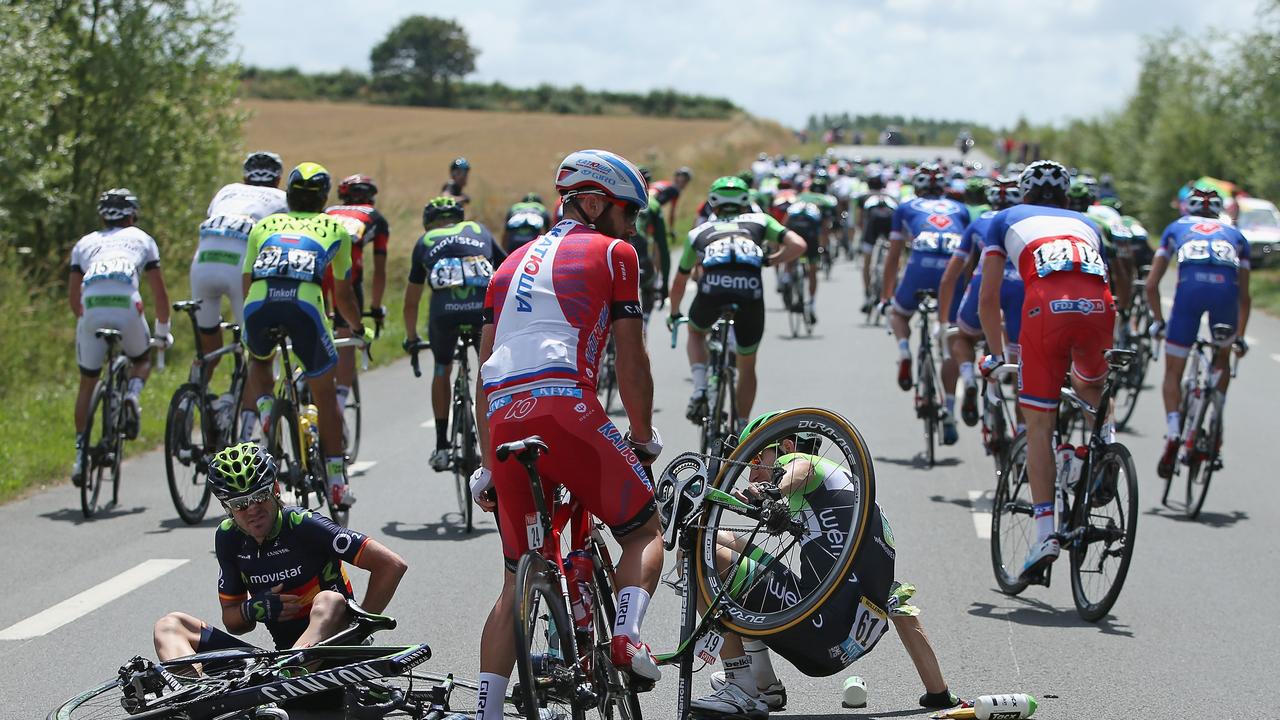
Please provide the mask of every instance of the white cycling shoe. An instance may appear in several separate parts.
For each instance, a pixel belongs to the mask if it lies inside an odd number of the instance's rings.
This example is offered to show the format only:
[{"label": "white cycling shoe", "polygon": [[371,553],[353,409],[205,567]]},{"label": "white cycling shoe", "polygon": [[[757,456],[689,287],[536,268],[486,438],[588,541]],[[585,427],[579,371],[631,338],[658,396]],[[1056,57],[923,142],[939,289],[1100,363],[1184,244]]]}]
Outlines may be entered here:
[{"label": "white cycling shoe", "polygon": [[437,448],[430,457],[429,463],[433,470],[437,472],[443,472],[449,468],[450,460],[450,449],[446,448]]},{"label": "white cycling shoe", "polygon": [[766,704],[757,696],[752,696],[733,683],[727,683],[709,695],[693,700],[690,705],[690,710],[699,717],[707,717],[724,718],[728,720],[767,720],[769,713]]},{"label": "white cycling shoe", "polygon": [[1061,549],[1059,540],[1051,535],[1029,551],[1024,563],[1023,569],[1020,578],[1025,580],[1041,573],[1059,557]]},{"label": "white cycling shoe", "polygon": [[[785,708],[787,701],[787,695],[785,687],[780,680],[776,680],[766,688],[757,688],[759,697],[770,711],[779,711]],[[711,677],[711,686],[713,690],[719,690],[729,684],[723,671],[715,671]]]}]

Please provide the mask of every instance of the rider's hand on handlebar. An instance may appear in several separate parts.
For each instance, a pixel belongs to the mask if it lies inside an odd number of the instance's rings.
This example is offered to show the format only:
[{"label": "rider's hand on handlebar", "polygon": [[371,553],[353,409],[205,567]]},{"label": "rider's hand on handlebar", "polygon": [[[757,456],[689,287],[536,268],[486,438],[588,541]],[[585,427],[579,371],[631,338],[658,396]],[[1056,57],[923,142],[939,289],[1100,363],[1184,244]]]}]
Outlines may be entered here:
[{"label": "rider's hand on handlebar", "polygon": [[496,507],[496,502],[493,498],[490,490],[493,484],[491,470],[482,466],[474,471],[470,477],[469,484],[474,501],[486,512],[493,512]]},{"label": "rider's hand on handlebar", "polygon": [[1004,359],[1002,354],[988,354],[981,359],[978,366],[983,377],[989,378],[992,372],[1004,364]]},{"label": "rider's hand on handlebar", "polygon": [[1238,357],[1242,357],[1247,353],[1249,348],[1246,339],[1238,336],[1232,344],[1235,353]]},{"label": "rider's hand on handlebar", "polygon": [[419,338],[415,336],[406,337],[402,344],[403,350],[408,354],[412,353],[419,342]]},{"label": "rider's hand on handlebar", "polygon": [[889,314],[892,304],[890,300],[881,300],[878,307],[878,311],[880,315],[885,316]]},{"label": "rider's hand on handlebar", "polygon": [[375,329],[362,324],[359,328],[359,334],[366,346],[371,345],[376,337]]},{"label": "rider's hand on handlebar", "polygon": [[1148,335],[1154,340],[1162,338],[1165,334],[1166,324],[1163,320],[1152,320],[1148,329]]},{"label": "rider's hand on handlebar", "polygon": [[669,330],[674,330],[677,325],[677,321],[684,316],[678,312],[673,312],[667,316],[666,325]]},{"label": "rider's hand on handlebar", "polygon": [[155,331],[154,338],[162,343],[165,349],[173,346],[174,339],[170,331],[170,323],[156,320],[154,324]]},{"label": "rider's hand on handlebar", "polygon": [[369,315],[374,322],[375,328],[375,337],[379,337],[384,328],[385,318],[387,313],[387,309],[383,304],[370,309]]}]

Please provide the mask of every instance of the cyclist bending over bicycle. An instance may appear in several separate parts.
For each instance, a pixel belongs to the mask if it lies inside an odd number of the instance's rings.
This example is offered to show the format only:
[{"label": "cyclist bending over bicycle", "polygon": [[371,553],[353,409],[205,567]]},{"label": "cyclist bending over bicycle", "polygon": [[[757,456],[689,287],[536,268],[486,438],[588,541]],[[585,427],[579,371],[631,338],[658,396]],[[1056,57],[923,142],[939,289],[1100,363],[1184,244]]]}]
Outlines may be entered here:
[{"label": "cyclist bending over bicycle", "polygon": [[[611,650],[613,665],[651,682],[661,676],[647,645],[640,642],[640,625],[661,572],[663,548],[648,466],[662,450],[658,434],[651,428],[653,383],[643,338],[636,253],[623,238],[633,232],[637,213],[648,204],[645,182],[632,163],[608,151],[584,150],[569,154],[558,167],[556,186],[563,199],[564,220],[540,238],[516,251],[496,272],[486,294],[479,360],[482,364],[477,395],[477,423],[483,466],[474,473],[471,490],[484,510],[497,510],[506,570],[502,591],[486,622],[482,637],[477,720],[501,718],[502,702],[486,702],[487,698],[503,698],[515,660],[513,615],[515,564],[528,546],[526,518],[535,508],[526,470],[514,463],[496,464],[494,447],[538,433],[551,449],[538,465],[548,493],[563,484],[593,516],[609,526],[623,551],[617,568],[618,610]],[[616,344],[619,393],[631,424],[626,436],[611,423],[594,394],[600,360],[611,330]],[[496,504],[483,495],[491,483],[498,495]]]},{"label": "cyclist bending over bicycle", "polygon": [[208,484],[229,515],[215,533],[215,552],[220,571],[218,592],[225,632],[187,613],[171,612],[156,622],[152,639],[161,662],[197,653],[255,646],[233,636],[249,633],[261,622],[270,633],[277,649],[307,647],[347,627],[348,617],[346,600],[354,595],[343,565],[344,561],[371,573],[362,607],[375,614],[385,610],[408,566],[401,557],[377,541],[301,508],[284,506],[279,497],[275,461],[265,449],[253,443],[244,443],[221,450],[210,462]]},{"label": "cyclist bending over bicycle", "polygon": [[290,212],[267,216],[256,224],[250,234],[242,272],[246,299],[243,337],[250,356],[246,393],[255,393],[264,435],[270,431],[272,361],[276,348],[269,331],[282,327],[292,342],[293,353],[300,359],[319,415],[320,444],[326,459],[327,484],[332,504],[345,509],[356,501],[347,488],[343,444],[341,411],[337,403],[334,371],[338,358],[325,312],[321,286],[326,270],[333,268],[335,307],[358,337],[372,341],[372,328],[364,328],[350,280],[351,258],[351,236],[337,219],[323,213],[332,181],[327,169],[315,163],[305,162],[290,171],[285,192]]},{"label": "cyclist bending over bicycle", "polygon": [[711,186],[707,201],[718,218],[692,229],[671,288],[668,327],[673,327],[678,318],[688,279],[696,267],[701,270],[697,293],[689,309],[689,330],[687,348],[694,388],[686,415],[692,422],[698,423],[706,411],[708,358],[706,336],[726,306],[738,304],[734,322],[736,365],[739,375],[737,406],[740,417],[732,420],[743,425],[749,417],[756,393],[755,354],[763,336],[765,316],[761,272],[762,266],[794,261],[807,250],[805,240],[765,213],[750,213],[749,189],[739,177],[727,176],[717,179]]},{"label": "cyclist bending over bicycle", "polygon": [[436,448],[430,459],[431,467],[438,472],[448,469],[450,456],[449,429],[450,390],[455,350],[460,333],[476,333],[481,325],[485,291],[494,270],[506,256],[498,247],[490,231],[478,222],[464,220],[464,207],[452,197],[442,196],[430,201],[423,209],[423,226],[425,231],[414,248],[404,298],[405,348],[408,352],[418,344],[417,326],[419,306],[425,283],[430,282],[431,292],[428,335],[434,360],[431,398],[436,434]]},{"label": "cyclist bending over bicycle", "polygon": [[82,454],[81,449],[91,397],[105,360],[107,341],[94,335],[98,329],[109,328],[121,331],[124,352],[134,363],[125,396],[123,427],[127,438],[134,439],[138,432],[141,414],[139,397],[150,372],[150,334],[145,318],[138,280],[145,274],[156,304],[155,335],[171,345],[168,296],[160,266],[160,256],[155,240],[135,225],[140,206],[135,194],[125,187],[106,190],[98,199],[97,211],[104,228],[80,238],[72,249],[68,282],[68,302],[77,319],[76,334],[77,363],[80,369],[80,382],[75,406],[76,450],[71,479],[77,487],[83,482]]},{"label": "cyclist bending over bicycle", "polygon": [[[1166,344],[1166,372],[1162,388],[1167,418],[1166,446],[1157,466],[1158,475],[1167,480],[1172,476],[1182,429],[1179,409],[1182,401],[1182,378],[1189,351],[1195,340],[1202,316],[1207,312],[1210,324],[1227,324],[1235,329],[1234,347],[1237,354],[1242,355],[1248,350],[1243,335],[1250,315],[1251,299],[1249,290],[1250,256],[1248,241],[1237,229],[1218,221],[1223,205],[1222,197],[1214,189],[1194,187],[1183,202],[1186,215],[1170,224],[1163,233],[1146,284],[1146,294],[1154,319],[1149,330],[1153,338],[1165,335],[1166,327],[1160,298],[1159,283],[1173,256],[1178,260],[1179,271],[1172,312],[1168,320]],[[1219,375],[1218,390],[1225,396],[1230,377],[1227,368],[1229,349],[1225,344],[1215,354],[1214,366]]]}]

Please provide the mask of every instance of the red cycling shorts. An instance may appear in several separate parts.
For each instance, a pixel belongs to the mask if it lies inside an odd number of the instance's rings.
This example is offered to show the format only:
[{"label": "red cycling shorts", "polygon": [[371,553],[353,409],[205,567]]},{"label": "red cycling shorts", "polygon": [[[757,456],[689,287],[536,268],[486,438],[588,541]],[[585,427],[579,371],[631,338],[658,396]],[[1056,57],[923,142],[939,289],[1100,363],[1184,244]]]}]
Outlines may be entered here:
[{"label": "red cycling shorts", "polygon": [[575,387],[547,387],[523,391],[494,399],[489,403],[490,464],[498,505],[497,513],[506,567],[513,571],[518,558],[528,549],[527,525],[535,520],[535,508],[528,473],[514,457],[499,463],[493,455],[496,446],[538,434],[550,450],[538,460],[537,467],[549,507],[554,488],[563,485],[590,513],[610,527],[615,537],[622,537],[645,524],[656,510],[650,475],[600,405],[594,393]]},{"label": "red cycling shorts", "polygon": [[1058,272],[1028,283],[1022,312],[1020,372],[1019,377],[1019,405],[1032,410],[1053,411],[1057,409],[1063,381],[1068,370],[1086,383],[1100,382],[1109,370],[1102,352],[1112,347],[1116,311],[1112,295],[1103,278],[1072,272]]}]

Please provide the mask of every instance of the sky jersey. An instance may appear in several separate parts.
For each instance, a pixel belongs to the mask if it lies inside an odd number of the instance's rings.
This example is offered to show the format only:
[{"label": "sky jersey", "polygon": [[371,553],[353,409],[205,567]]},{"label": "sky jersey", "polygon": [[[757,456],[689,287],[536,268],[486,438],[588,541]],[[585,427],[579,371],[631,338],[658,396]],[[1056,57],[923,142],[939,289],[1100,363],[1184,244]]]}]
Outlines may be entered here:
[{"label": "sky jersey", "polygon": [[159,267],[160,259],[157,244],[151,236],[135,226],[108,228],[85,235],[73,247],[70,259],[70,270],[82,273],[82,296],[86,299],[98,296],[116,296],[134,298],[138,296],[139,278],[144,271]]},{"label": "sky jersey", "polygon": [[963,232],[968,223],[969,215],[967,208],[962,204],[949,199],[935,198],[914,198],[901,204],[894,212],[890,229],[890,240],[909,240],[912,253],[910,263],[915,264],[920,254],[950,256],[961,240]]},{"label": "sky jersey", "polygon": [[491,278],[484,304],[484,322],[496,325],[493,352],[481,369],[482,383],[491,401],[522,390],[572,386],[594,393],[600,364],[612,321],[641,317],[638,260],[634,248],[624,240],[611,238],[573,220],[563,220],[549,232],[508,256]]},{"label": "sky jersey", "polygon": [[277,188],[236,183],[222,187],[211,200],[206,213],[206,220],[201,223],[199,232],[202,245],[211,240],[230,240],[242,250],[255,223],[267,216],[288,211],[285,192]]},{"label": "sky jersey", "polygon": [[326,517],[298,507],[283,507],[278,512],[273,531],[261,545],[237,527],[230,518],[222,521],[215,534],[215,554],[220,570],[218,589],[220,602],[236,603],[271,592],[278,586],[283,586],[276,593],[300,596],[304,614],[295,620],[265,623],[278,648],[291,646],[307,627],[312,603],[318,592],[332,590],[352,598],[352,589],[342,562],[356,564],[368,540],[365,535],[338,525]]},{"label": "sky jersey", "polygon": [[241,272],[251,275],[253,281],[245,298],[246,303],[302,300],[323,309],[321,285],[327,271],[331,270],[336,278],[348,280],[351,272],[351,236],[337,218],[321,213],[290,212],[267,217],[257,223],[251,233]]},{"label": "sky jersey", "polygon": [[1170,224],[1163,232],[1155,255],[1177,260],[1179,268],[1179,282],[1190,280],[1220,284],[1237,284],[1238,269],[1250,267],[1250,248],[1247,240],[1238,229],[1213,219],[1196,216],[1184,216]]},{"label": "sky jersey", "polygon": [[507,253],[529,242],[547,230],[551,226],[550,215],[547,209],[542,203],[521,201],[512,205],[507,214],[505,222],[505,242]]},{"label": "sky jersey", "polygon": [[1055,273],[1073,273],[1097,278],[1105,283],[1108,274],[1102,255],[1102,241],[1095,223],[1081,213],[1061,208],[1033,205],[1018,205],[998,212],[991,220],[983,241],[983,254],[1000,254],[1013,262],[1028,289],[1038,280]]},{"label": "sky jersey", "polygon": [[325,214],[337,219],[351,236],[351,248],[352,264],[351,279],[353,283],[361,283],[363,270],[363,251],[367,246],[376,255],[386,255],[389,241],[389,224],[385,217],[371,204],[333,205],[325,210]]},{"label": "sky jersey", "polygon": [[480,223],[473,221],[465,221],[426,232],[414,246],[408,281],[416,285],[429,284],[431,291],[431,313],[470,314],[475,316],[474,322],[479,325],[487,287],[503,256],[490,232]]},{"label": "sky jersey", "polygon": [[[967,262],[975,254],[980,257],[973,274],[973,281],[979,280],[982,273],[981,257],[984,239],[992,218],[996,215],[996,211],[988,210],[977,217],[972,224],[968,226],[963,234],[959,245],[953,251],[952,256]],[[1022,278],[1010,259],[1006,258],[1004,273],[1004,282],[1015,282],[1021,284]]]}]

